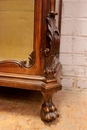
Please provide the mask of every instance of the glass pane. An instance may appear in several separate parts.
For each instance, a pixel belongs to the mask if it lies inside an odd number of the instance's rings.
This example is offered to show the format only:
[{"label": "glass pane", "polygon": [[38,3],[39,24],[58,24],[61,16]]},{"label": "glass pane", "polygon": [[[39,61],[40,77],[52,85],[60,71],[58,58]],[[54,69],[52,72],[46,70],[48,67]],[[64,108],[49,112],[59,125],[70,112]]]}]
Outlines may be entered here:
[{"label": "glass pane", "polygon": [[21,60],[28,59],[29,54],[33,51],[33,42],[34,24],[34,0],[0,0],[0,61],[5,60]]}]

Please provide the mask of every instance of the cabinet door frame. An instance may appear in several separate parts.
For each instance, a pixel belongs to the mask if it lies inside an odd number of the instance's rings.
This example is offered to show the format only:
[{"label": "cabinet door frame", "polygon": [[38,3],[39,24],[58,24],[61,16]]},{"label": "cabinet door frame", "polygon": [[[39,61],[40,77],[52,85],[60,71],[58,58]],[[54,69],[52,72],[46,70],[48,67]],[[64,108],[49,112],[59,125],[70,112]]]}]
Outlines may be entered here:
[{"label": "cabinet door frame", "polygon": [[[43,24],[42,19],[44,19],[43,16],[42,5],[45,0],[35,0],[34,5],[34,34],[33,38],[34,36],[33,50],[31,54],[29,54],[29,60],[27,64],[27,62],[23,60],[24,61],[17,61],[13,59],[14,60],[8,60],[10,59],[6,60],[0,61],[0,72],[9,73],[22,74],[37,75],[41,75],[43,73],[44,61],[41,50],[42,50],[41,45],[43,40],[42,37],[43,33],[42,26],[46,26],[46,24],[45,22],[45,25]],[[44,21],[46,22],[46,20]],[[46,6],[47,8],[47,5]]]}]

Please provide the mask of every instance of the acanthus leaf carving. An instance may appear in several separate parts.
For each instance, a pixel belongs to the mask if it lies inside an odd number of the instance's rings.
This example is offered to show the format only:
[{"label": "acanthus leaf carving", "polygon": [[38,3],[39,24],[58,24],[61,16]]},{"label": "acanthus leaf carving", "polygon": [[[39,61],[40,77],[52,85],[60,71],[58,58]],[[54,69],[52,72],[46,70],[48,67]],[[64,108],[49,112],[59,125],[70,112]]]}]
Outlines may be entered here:
[{"label": "acanthus leaf carving", "polygon": [[45,73],[46,77],[51,78],[49,77],[53,77],[55,72],[57,72],[55,70],[58,63],[58,61],[56,63],[55,58],[55,56],[58,60],[59,55],[59,46],[60,40],[58,28],[57,29],[55,15],[57,15],[57,13],[53,11],[52,11],[48,14],[47,19],[47,30],[46,41],[47,39],[46,43],[46,47],[44,51],[44,53],[46,57],[46,64]]}]

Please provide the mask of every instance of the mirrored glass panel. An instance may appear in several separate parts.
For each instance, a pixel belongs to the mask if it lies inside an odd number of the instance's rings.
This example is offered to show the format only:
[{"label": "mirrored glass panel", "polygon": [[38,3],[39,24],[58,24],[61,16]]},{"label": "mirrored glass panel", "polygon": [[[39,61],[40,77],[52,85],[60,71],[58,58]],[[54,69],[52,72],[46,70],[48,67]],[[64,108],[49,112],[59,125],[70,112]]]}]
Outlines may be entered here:
[{"label": "mirrored glass panel", "polygon": [[20,61],[25,59],[27,60],[29,56],[29,55],[33,50],[33,43],[34,25],[34,0],[0,0],[0,61],[7,60],[18,60]]}]

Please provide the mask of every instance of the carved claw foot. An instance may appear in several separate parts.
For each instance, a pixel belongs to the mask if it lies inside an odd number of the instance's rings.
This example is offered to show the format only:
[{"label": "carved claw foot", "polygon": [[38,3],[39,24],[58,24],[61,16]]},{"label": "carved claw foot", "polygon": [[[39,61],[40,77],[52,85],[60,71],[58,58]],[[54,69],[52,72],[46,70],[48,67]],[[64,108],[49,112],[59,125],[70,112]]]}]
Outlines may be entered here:
[{"label": "carved claw foot", "polygon": [[57,110],[55,106],[52,102],[48,103],[44,103],[42,104],[41,115],[42,120],[47,121],[47,122],[52,121],[59,117],[58,111]]}]

